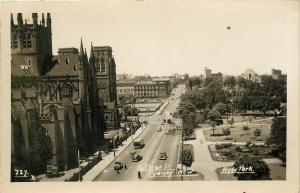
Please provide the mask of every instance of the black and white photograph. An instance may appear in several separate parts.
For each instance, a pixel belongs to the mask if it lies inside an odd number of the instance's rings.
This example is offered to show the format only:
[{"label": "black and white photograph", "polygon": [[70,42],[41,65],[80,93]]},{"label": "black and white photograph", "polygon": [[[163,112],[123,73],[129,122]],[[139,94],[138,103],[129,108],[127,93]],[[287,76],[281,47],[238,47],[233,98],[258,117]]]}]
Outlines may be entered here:
[{"label": "black and white photograph", "polygon": [[[9,167],[0,175],[7,176],[10,186],[17,184],[46,184],[59,182],[60,186],[90,182],[92,187],[99,182],[113,182],[115,187],[121,182],[143,183],[147,181],[163,186],[168,183],[192,183],[196,186],[213,181],[213,186],[221,188],[220,181],[231,183],[254,181],[258,183],[295,183],[299,177],[299,65],[299,1],[100,1],[96,2],[39,2],[28,5],[3,3],[1,25],[8,35],[0,37],[10,44],[1,47],[2,52],[8,53],[8,63],[1,66],[1,77],[7,78],[8,92],[1,94],[4,99],[1,103],[7,107],[5,114],[7,125],[0,139],[6,138],[7,153],[2,154]],[[289,188],[294,191],[300,188],[295,184]],[[144,184],[150,191],[152,186]]]}]

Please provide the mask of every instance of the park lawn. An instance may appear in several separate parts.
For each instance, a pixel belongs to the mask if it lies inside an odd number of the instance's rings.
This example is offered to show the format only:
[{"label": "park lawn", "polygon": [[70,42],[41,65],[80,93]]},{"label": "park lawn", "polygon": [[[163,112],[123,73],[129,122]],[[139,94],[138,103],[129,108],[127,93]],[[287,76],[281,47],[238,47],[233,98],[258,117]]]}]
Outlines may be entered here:
[{"label": "park lawn", "polygon": [[273,164],[268,164],[268,165],[270,169],[270,178],[273,180],[286,180],[286,167],[281,165],[280,163],[271,163]]},{"label": "park lawn", "polygon": [[[278,163],[274,163],[272,164],[268,164],[268,165],[270,169],[270,176],[271,180],[286,180],[286,167],[282,166]],[[237,180],[237,178],[232,175],[234,174],[221,174],[221,172],[223,169],[223,167],[219,167],[221,168],[217,168],[215,171],[217,174],[220,181]],[[232,168],[231,166],[227,168]]]},{"label": "park lawn", "polygon": [[[219,180],[222,181],[236,181],[237,179],[237,177],[234,177],[233,174],[221,174],[221,172],[223,169],[223,167],[219,167],[221,168],[217,168],[215,171],[217,174]],[[231,168],[231,166],[228,166],[228,168]]]},{"label": "park lawn", "polygon": [[[264,125],[266,124],[260,125],[255,123],[255,124],[239,124],[233,125],[233,128],[230,128],[231,134],[226,137],[227,136],[210,136],[212,133],[212,129],[205,129],[203,132],[205,137],[207,141],[222,142],[226,141],[237,142],[250,142],[248,141],[256,142],[254,141],[264,143],[267,138],[269,137],[271,129],[270,125]],[[222,134],[222,128],[227,128],[230,126],[220,126],[215,128],[215,134]],[[257,129],[261,129],[261,136],[257,137],[254,136],[254,131]],[[247,126],[248,125],[249,129],[250,130],[243,130],[243,126]]]}]

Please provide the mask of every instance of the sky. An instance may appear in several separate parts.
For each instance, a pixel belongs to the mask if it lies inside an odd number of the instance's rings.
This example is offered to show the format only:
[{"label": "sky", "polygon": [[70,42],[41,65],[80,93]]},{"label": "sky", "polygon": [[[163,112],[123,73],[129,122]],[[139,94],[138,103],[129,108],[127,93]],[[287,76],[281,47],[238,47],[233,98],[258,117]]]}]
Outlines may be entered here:
[{"label": "sky", "polygon": [[58,48],[67,47],[79,47],[81,37],[89,54],[91,41],[96,46],[111,46],[117,66],[117,73],[125,73],[137,75],[147,74],[152,75],[165,75],[177,73],[188,73],[192,75],[204,74],[204,67],[211,68],[213,73],[219,72],[230,75],[238,75],[251,68],[259,74],[271,73],[271,68],[281,69],[284,74],[289,66],[295,65],[298,54],[298,26],[299,22],[298,15],[298,7],[296,1],[245,1],[183,1],[179,2],[161,1],[144,2],[139,1],[87,3],[55,3],[50,10],[44,7],[40,8],[24,7],[20,10],[27,10],[29,18],[32,12],[38,12],[41,19],[41,11],[50,12],[52,17],[53,53],[57,54]]}]

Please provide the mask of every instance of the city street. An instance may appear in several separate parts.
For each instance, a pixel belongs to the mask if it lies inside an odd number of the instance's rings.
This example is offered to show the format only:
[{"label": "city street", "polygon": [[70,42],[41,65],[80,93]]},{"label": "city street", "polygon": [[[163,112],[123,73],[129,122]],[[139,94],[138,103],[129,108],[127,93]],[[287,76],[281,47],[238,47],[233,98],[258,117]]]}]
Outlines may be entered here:
[{"label": "city street", "polygon": [[[142,180],[175,180],[175,170],[177,165],[178,147],[180,139],[180,131],[174,129],[169,124],[161,125],[161,121],[168,118],[167,114],[174,113],[180,101],[179,97],[183,93],[185,89],[183,85],[179,85],[174,91],[174,96],[170,96],[169,103],[161,115],[156,113],[153,115],[147,117],[148,124],[146,129],[140,136],[140,138],[144,139],[145,146],[141,149],[137,149],[136,152],[142,156],[142,160],[138,162],[132,162],[130,155],[130,151],[133,150],[133,145],[130,145],[110,164],[93,180],[98,181],[119,181]],[[126,163],[127,169],[123,168],[118,174],[113,168],[115,161]],[[167,160],[159,160],[159,156],[160,152],[167,152]],[[138,171],[141,171],[141,179],[138,179]],[[161,127],[162,131],[156,131]],[[160,168],[159,171],[154,168]],[[131,138],[126,139],[131,141]]]}]

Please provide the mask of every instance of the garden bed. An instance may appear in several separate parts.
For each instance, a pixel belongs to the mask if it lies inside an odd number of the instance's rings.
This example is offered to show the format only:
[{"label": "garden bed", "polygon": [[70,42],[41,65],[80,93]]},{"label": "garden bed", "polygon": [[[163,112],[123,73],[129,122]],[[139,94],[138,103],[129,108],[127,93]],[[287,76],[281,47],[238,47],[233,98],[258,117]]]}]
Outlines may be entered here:
[{"label": "garden bed", "polygon": [[234,161],[239,157],[243,155],[253,155],[258,156],[262,158],[273,158],[275,157],[271,155],[272,149],[272,147],[263,145],[249,145],[251,146],[247,147],[244,145],[237,145],[230,143],[219,143],[221,144],[212,145],[208,145],[211,156],[214,161]]}]

